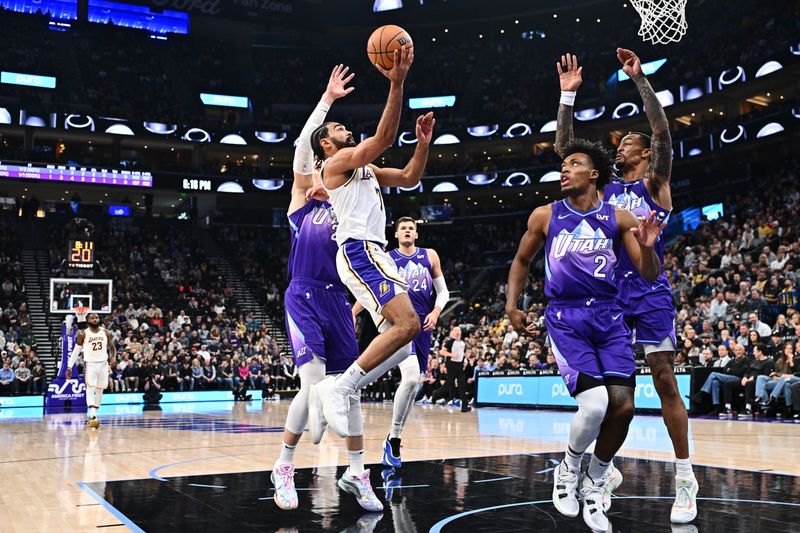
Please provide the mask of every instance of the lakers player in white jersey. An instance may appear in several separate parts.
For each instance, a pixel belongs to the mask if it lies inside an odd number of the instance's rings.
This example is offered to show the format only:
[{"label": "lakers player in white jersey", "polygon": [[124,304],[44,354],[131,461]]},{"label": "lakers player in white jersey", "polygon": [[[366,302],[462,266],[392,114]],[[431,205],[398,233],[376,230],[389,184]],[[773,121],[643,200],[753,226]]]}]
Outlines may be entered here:
[{"label": "lakers player in white jersey", "polygon": [[76,344],[70,356],[65,377],[71,379],[72,370],[82,350],[84,354],[84,372],[86,385],[88,426],[99,429],[100,423],[97,417],[97,411],[101,404],[103,391],[108,387],[109,362],[116,358],[116,351],[111,333],[101,326],[99,315],[91,312],[87,317],[88,328],[79,333],[76,340]]},{"label": "lakers player in white jersey", "polygon": [[310,414],[321,408],[323,417],[309,416],[312,421],[322,418],[335,432],[344,437],[348,434],[349,397],[409,356],[411,352],[411,342],[422,327],[407,292],[407,284],[400,275],[393,260],[384,250],[387,243],[385,232],[386,214],[381,193],[381,187],[409,187],[418,183],[425,169],[434,121],[432,112],[419,117],[416,123],[417,146],[413,157],[403,169],[377,167],[371,163],[395,142],[403,100],[403,85],[413,60],[413,49],[404,48],[395,52],[394,65],[390,71],[376,66],[390,82],[389,96],[375,134],[358,145],[343,124],[332,122],[325,123],[312,133],[311,142],[320,170],[321,179],[339,223],[336,236],[338,246],[337,267],[340,278],[361,305],[369,311],[380,333],[352,365],[336,379],[327,378],[311,388],[309,396]]}]

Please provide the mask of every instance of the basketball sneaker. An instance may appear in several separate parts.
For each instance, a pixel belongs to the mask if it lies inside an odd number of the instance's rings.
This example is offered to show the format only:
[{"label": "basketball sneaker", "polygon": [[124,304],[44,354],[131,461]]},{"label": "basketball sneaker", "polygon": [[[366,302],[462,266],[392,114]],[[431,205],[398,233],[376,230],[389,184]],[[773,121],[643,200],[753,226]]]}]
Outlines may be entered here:
[{"label": "basketball sneaker", "polygon": [[315,388],[322,406],[324,418],[328,426],[341,437],[347,437],[349,432],[348,416],[350,393],[344,389],[338,386],[336,380],[332,375],[311,386],[311,392]]},{"label": "basketball sneaker", "polygon": [[318,390],[314,384],[309,389],[308,406],[308,425],[311,439],[313,444],[319,444],[324,434],[327,424],[324,417],[322,404],[319,395]]},{"label": "basketball sneaker", "polygon": [[672,523],[682,524],[686,524],[694,520],[697,515],[697,496],[699,489],[699,484],[693,476],[692,478],[676,478],[676,498],[672,508],[670,518]]},{"label": "basketball sneaker", "polygon": [[613,493],[622,483],[623,477],[620,471],[614,466],[611,473],[605,486],[605,489],[607,493],[607,498],[604,502],[604,509],[606,512],[610,508],[611,502],[611,498]]},{"label": "basketball sneaker", "polygon": [[563,460],[554,470],[554,483],[552,495],[552,501],[557,510],[563,515],[570,517],[576,517],[580,511],[580,507],[577,496],[578,494],[578,475],[570,471]]},{"label": "basketball sneaker", "polygon": [[609,521],[606,515],[606,510],[610,504],[609,491],[607,491],[606,486],[611,476],[607,476],[596,481],[592,480],[588,475],[584,474],[581,483],[581,495],[583,502],[583,515],[584,521],[594,532],[606,532],[609,528]]},{"label": "basketball sneaker", "polygon": [[99,429],[100,425],[100,421],[99,420],[96,416],[91,416],[87,421],[87,425],[92,428],[95,429]]},{"label": "basketball sneaker", "polygon": [[359,476],[351,475],[349,467],[343,474],[339,480],[338,485],[340,489],[355,496],[357,503],[364,509],[371,512],[378,512],[383,511],[383,505],[374,492],[371,486],[370,479],[370,470],[366,470]]},{"label": "basketball sneaker", "polygon": [[400,468],[402,465],[400,454],[400,438],[390,438],[388,435],[384,445],[384,451],[382,460],[382,464],[388,467],[396,468]]},{"label": "basketball sneaker", "polygon": [[294,476],[294,466],[291,464],[281,464],[276,466],[273,470],[270,477],[275,489],[274,500],[277,506],[284,510],[295,510],[298,506],[298,496],[295,488],[293,476]]}]

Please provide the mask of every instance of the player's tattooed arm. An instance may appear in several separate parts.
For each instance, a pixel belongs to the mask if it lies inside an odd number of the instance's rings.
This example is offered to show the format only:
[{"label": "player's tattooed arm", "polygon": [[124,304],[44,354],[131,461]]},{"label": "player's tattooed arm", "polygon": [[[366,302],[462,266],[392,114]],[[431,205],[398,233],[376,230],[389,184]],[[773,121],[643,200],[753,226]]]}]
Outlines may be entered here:
[{"label": "player's tattooed arm", "polygon": [[641,65],[640,59],[630,50],[619,48],[616,53],[623,66],[623,71],[630,76],[636,85],[641,96],[646,114],[652,131],[651,148],[651,161],[644,177],[651,191],[657,193],[670,183],[672,160],[672,143],[668,120],[663,107],[657,97],[653,88],[644,74]]},{"label": "player's tattooed arm", "polygon": [[530,265],[534,257],[543,248],[546,238],[546,232],[552,211],[550,204],[536,208],[529,218],[526,232],[521,239],[516,255],[512,262],[508,277],[506,312],[513,327],[519,331],[526,331],[525,315],[517,306],[523,290],[528,279]]},{"label": "player's tattooed arm", "polygon": [[[557,69],[561,91],[573,92],[577,91],[582,82],[582,67],[579,67],[577,57],[571,54],[566,54],[561,56],[560,62],[557,62]],[[554,146],[555,152],[561,157],[565,145],[574,138],[573,125],[573,110],[575,106],[560,102],[557,117],[557,123],[556,138]]]}]

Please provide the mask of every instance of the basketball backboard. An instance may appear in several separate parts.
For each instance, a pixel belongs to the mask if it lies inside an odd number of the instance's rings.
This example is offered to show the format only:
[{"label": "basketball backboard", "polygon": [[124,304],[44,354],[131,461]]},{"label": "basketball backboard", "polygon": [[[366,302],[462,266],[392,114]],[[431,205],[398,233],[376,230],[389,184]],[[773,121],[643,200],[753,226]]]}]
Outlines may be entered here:
[{"label": "basketball backboard", "polygon": [[75,307],[89,307],[89,312],[104,314],[110,313],[112,309],[113,281],[109,279],[61,278],[51,278],[49,297],[50,312],[57,314],[72,314]]}]

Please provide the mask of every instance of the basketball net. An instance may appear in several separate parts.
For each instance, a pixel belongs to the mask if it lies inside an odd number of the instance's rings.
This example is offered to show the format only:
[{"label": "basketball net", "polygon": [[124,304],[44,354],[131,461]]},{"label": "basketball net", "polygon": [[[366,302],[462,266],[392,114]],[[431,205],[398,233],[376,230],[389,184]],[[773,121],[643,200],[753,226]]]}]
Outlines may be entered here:
[{"label": "basketball net", "polygon": [[72,309],[75,314],[76,314],[77,318],[77,322],[80,323],[86,322],[86,318],[90,311],[89,307],[79,306]]},{"label": "basketball net", "polygon": [[630,0],[642,20],[638,33],[645,41],[654,44],[666,44],[680,41],[685,34],[688,26],[686,21],[685,10],[687,0]]}]

